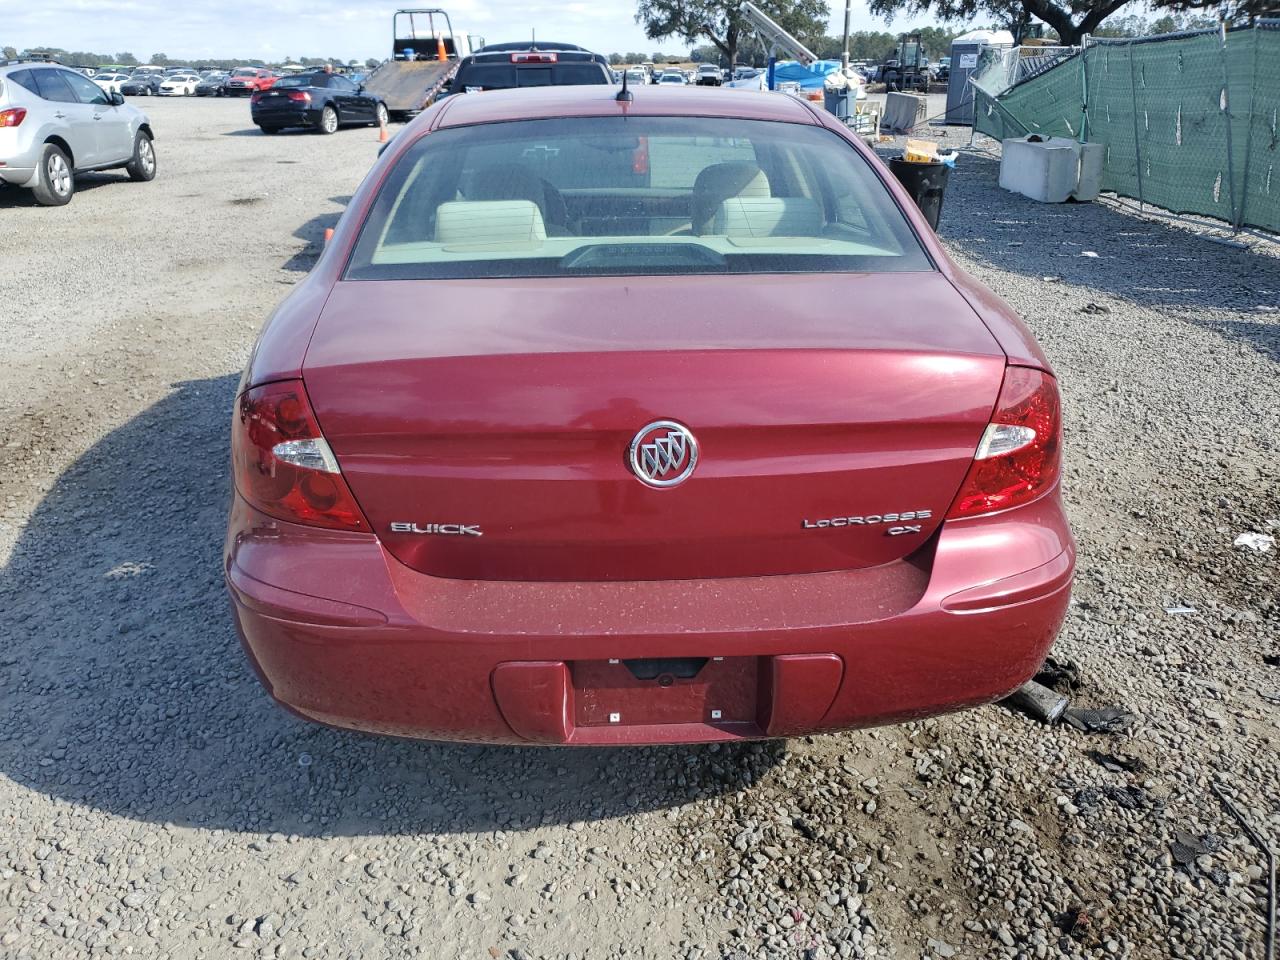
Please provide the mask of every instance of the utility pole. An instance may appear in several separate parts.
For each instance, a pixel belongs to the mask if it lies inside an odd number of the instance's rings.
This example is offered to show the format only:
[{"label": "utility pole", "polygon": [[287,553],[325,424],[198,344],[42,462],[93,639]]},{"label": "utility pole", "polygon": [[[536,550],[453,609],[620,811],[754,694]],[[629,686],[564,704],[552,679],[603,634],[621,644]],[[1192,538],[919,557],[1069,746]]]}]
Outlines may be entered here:
[{"label": "utility pole", "polygon": [[845,0],[843,35],[842,71],[846,76],[850,65],[850,31],[851,9],[851,0]]}]

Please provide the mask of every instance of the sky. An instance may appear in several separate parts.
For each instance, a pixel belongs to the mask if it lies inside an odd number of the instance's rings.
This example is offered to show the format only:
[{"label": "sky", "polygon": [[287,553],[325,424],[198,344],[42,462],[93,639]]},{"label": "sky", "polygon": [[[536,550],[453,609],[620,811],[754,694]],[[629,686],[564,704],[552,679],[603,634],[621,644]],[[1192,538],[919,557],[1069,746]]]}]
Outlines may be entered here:
[{"label": "sky", "polygon": [[[130,52],[143,61],[154,53],[163,53],[171,59],[240,58],[275,61],[306,56],[335,57],[345,60],[388,57],[390,52],[391,18],[396,6],[350,0],[288,0],[224,3],[199,0],[58,0],[50,4],[16,2],[0,19],[0,47],[31,48],[47,47],[96,52]],[[493,42],[524,39],[535,29],[542,39],[576,43],[601,52],[686,52],[689,45],[675,38],[661,42],[649,41],[634,20],[635,0],[436,0],[450,13],[455,33],[478,34]],[[865,0],[853,0],[852,30],[903,30],[932,23],[897,18],[891,27],[869,14]],[[843,1],[834,0],[830,34],[842,31]]]}]

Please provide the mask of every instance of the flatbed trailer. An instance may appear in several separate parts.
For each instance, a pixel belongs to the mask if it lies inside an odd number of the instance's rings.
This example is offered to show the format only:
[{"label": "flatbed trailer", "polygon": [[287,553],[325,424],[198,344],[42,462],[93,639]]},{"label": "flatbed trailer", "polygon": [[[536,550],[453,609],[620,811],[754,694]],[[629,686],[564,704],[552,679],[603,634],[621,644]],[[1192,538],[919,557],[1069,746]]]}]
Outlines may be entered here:
[{"label": "flatbed trailer", "polygon": [[392,57],[374,70],[364,81],[365,92],[378,96],[385,104],[392,118],[398,120],[408,119],[430,106],[457,70],[461,58],[469,52],[460,48],[469,43],[469,38],[456,38],[448,15],[443,9],[398,9],[393,16],[393,40]]}]

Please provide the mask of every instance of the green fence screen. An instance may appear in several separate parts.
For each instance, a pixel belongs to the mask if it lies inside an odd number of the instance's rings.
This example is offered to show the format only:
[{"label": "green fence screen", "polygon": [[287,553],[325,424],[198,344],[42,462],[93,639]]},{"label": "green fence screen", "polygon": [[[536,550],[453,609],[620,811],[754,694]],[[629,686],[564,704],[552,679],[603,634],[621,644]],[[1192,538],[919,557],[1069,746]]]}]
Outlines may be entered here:
[{"label": "green fence screen", "polygon": [[1178,213],[1205,215],[1233,224],[1280,232],[1280,20],[1222,34],[1217,31],[1133,40],[1091,40],[1085,47],[1019,84],[1007,87],[1008,63],[1019,51],[989,51],[975,76],[975,129],[998,139],[1037,134],[1103,143],[1106,147],[1103,189]]}]

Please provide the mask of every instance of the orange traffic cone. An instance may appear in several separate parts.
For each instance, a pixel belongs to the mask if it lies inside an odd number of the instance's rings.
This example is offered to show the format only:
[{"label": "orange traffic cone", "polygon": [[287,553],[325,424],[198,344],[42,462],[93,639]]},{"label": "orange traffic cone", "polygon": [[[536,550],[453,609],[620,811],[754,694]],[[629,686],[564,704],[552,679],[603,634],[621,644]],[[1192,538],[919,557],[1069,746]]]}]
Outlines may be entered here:
[{"label": "orange traffic cone", "polygon": [[447,60],[447,54],[444,42],[443,37],[437,37],[437,60],[443,62]]},{"label": "orange traffic cone", "polygon": [[386,143],[390,140],[388,129],[385,123],[379,123],[379,130],[378,143]]}]

